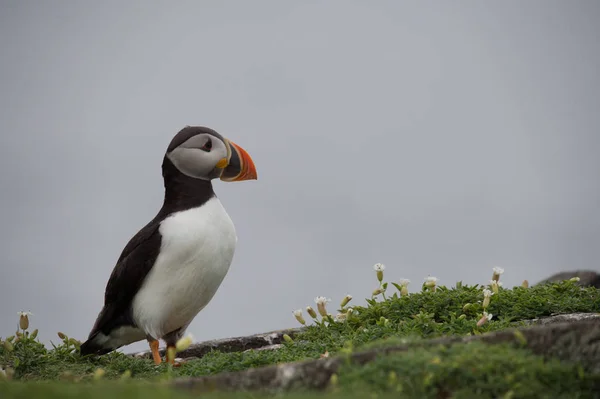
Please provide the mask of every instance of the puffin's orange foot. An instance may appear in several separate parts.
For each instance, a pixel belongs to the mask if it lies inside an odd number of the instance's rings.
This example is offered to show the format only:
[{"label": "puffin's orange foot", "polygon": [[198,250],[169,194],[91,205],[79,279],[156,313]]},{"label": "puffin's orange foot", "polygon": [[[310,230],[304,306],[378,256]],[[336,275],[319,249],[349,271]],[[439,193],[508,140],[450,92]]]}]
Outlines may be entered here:
[{"label": "puffin's orange foot", "polygon": [[151,349],[154,362],[157,365],[161,364],[162,360],[158,350],[159,346],[159,341],[157,340],[153,340],[148,342]]}]

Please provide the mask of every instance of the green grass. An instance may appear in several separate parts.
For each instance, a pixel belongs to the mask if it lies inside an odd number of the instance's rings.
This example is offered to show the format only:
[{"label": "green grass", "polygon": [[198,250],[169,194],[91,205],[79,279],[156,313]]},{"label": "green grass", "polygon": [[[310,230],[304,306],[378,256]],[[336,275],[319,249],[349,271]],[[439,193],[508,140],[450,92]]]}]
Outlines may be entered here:
[{"label": "green grass", "polygon": [[[174,397],[162,384],[178,377],[211,375],[227,371],[238,371],[261,366],[306,359],[317,359],[327,352],[332,356],[340,352],[355,351],[400,340],[415,341],[442,336],[475,335],[521,325],[526,320],[556,313],[597,312],[600,308],[600,290],[593,288],[581,288],[571,281],[526,288],[501,289],[492,296],[487,312],[495,316],[482,326],[476,326],[482,315],[483,286],[467,286],[459,283],[453,288],[439,287],[433,292],[423,287],[421,291],[404,297],[395,293],[368,299],[366,306],[355,306],[350,314],[347,306],[337,311],[346,315],[345,322],[335,322],[328,317],[318,319],[303,332],[277,350],[234,353],[211,352],[202,358],[188,362],[178,369],[165,365],[155,366],[151,360],[133,358],[120,353],[114,353],[100,357],[80,357],[78,351],[79,341],[64,336],[55,348],[47,349],[29,332],[3,340],[10,343],[0,343],[0,365],[14,370],[12,381],[0,383],[0,397],[5,398],[45,397],[138,397],[151,398]],[[451,391],[455,397],[535,397],[589,397],[590,386],[600,387],[599,375],[588,375],[578,365],[545,360],[522,349],[473,343],[445,348],[416,347],[407,352],[382,357],[365,366],[347,365],[340,370],[329,393],[346,397],[360,393],[428,398]],[[94,380],[94,373],[101,368],[105,373],[100,380]],[[255,394],[230,395],[224,397],[260,397]],[[294,397],[313,397],[314,393]],[[189,397],[181,392],[178,397]]]}]

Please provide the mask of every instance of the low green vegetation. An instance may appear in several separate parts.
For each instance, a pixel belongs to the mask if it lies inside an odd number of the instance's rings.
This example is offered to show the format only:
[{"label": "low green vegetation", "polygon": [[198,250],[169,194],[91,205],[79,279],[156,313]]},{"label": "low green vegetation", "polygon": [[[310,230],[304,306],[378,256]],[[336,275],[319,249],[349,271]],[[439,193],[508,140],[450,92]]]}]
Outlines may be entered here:
[{"label": "low green vegetation", "polygon": [[348,366],[340,372],[339,380],[340,391],[351,392],[366,392],[393,393],[409,398],[430,398],[449,397],[451,393],[453,398],[472,398],[476,396],[480,398],[562,398],[591,397],[591,393],[600,386],[600,375],[589,375],[576,365],[562,363],[556,360],[544,361],[541,357],[535,356],[524,350],[508,345],[488,345],[478,342],[474,342],[467,345],[456,345],[445,348],[421,348],[407,351],[399,355],[383,356],[363,366]]},{"label": "low green vegetation", "polygon": [[[227,353],[212,351],[200,359],[190,361],[177,368],[166,365],[155,366],[151,360],[131,357],[121,353],[113,353],[100,357],[81,357],[78,352],[80,342],[60,333],[60,343],[49,350],[37,340],[37,331],[29,331],[28,314],[21,315],[21,328],[14,336],[0,339],[0,398],[61,397],[117,398],[137,396],[151,399],[166,397],[188,397],[185,392],[174,396],[165,383],[180,377],[208,375],[306,359],[315,359],[401,342],[414,342],[439,336],[474,335],[523,325],[524,321],[557,313],[596,312],[600,309],[600,290],[593,288],[580,288],[574,280],[531,287],[502,288],[499,279],[502,270],[495,269],[492,281],[486,286],[457,284],[451,288],[438,286],[435,278],[428,278],[419,291],[408,294],[408,280],[388,284],[383,280],[384,265],[375,265],[375,271],[379,285],[364,306],[351,306],[351,296],[343,298],[335,315],[329,313],[329,300],[322,297],[315,298],[316,310],[311,307],[293,312],[296,319],[303,324],[309,324],[305,331],[287,339],[281,348],[274,350]],[[590,389],[600,387],[600,376],[585,372],[579,365],[543,359],[524,349],[503,345],[472,344],[446,347],[431,347],[418,345],[406,352],[383,356],[365,365],[345,364],[331,382],[328,395],[349,398],[376,394],[380,397],[411,397],[428,398],[453,397],[560,398],[593,397]],[[225,394],[213,393],[210,397],[259,397],[255,394]],[[298,398],[313,397],[318,394],[298,393]]]}]

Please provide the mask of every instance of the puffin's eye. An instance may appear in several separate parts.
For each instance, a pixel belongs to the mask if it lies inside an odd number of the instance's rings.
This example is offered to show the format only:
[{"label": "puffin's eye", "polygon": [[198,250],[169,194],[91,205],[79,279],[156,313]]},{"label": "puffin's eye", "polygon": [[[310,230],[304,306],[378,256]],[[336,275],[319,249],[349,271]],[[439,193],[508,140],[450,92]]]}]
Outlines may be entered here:
[{"label": "puffin's eye", "polygon": [[203,150],[209,153],[212,148],[212,143],[211,139],[207,139],[209,140],[200,148]]}]

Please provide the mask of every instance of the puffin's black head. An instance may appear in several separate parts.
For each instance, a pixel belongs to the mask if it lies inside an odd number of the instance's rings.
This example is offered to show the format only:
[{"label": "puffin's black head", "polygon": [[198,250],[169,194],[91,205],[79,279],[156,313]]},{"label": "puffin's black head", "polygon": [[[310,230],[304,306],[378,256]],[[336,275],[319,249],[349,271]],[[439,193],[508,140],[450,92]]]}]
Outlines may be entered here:
[{"label": "puffin's black head", "polygon": [[170,144],[165,155],[177,169],[183,174],[190,177],[205,180],[211,180],[217,178],[227,182],[249,180],[256,180],[258,176],[252,159],[244,149],[210,128],[197,126],[187,126],[175,135]]}]

